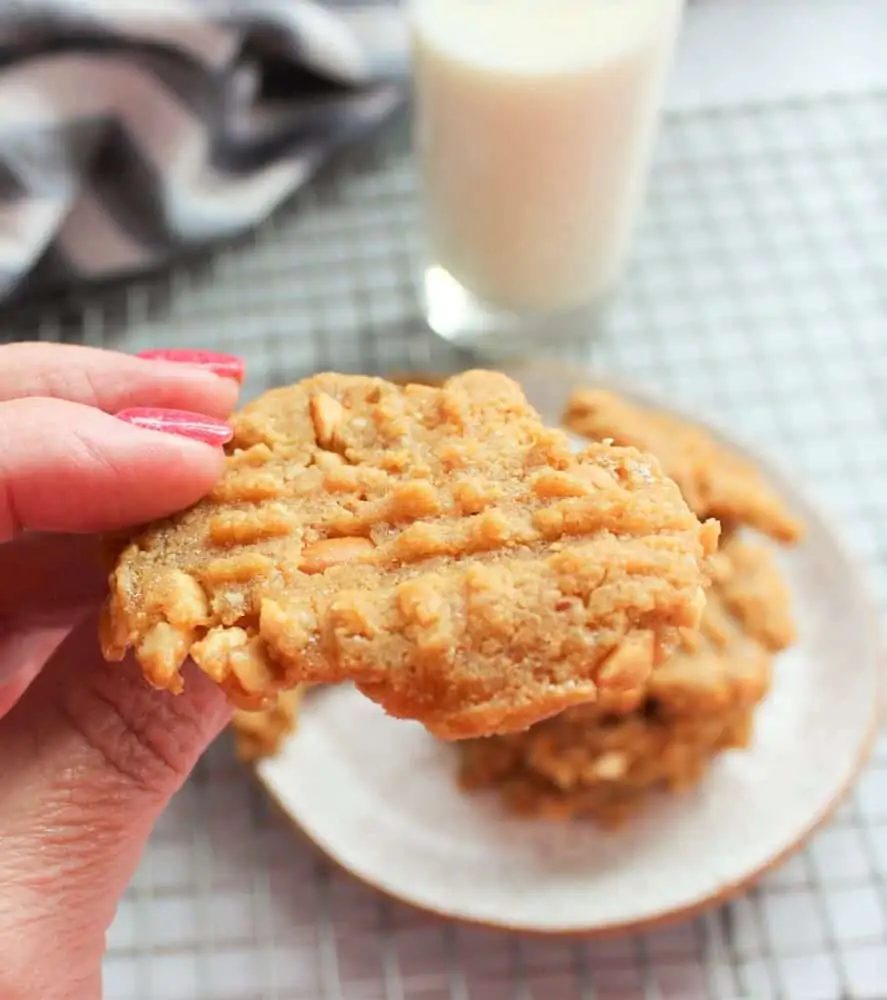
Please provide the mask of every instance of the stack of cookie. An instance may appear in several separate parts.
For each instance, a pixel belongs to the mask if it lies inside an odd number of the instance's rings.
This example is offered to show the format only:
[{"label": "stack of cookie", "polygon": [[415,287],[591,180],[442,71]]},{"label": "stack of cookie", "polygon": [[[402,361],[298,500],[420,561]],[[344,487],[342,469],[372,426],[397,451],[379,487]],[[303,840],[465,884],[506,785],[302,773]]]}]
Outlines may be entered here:
[{"label": "stack of cookie", "polygon": [[655,454],[699,517],[717,517],[725,529],[700,634],[687,633],[681,649],[653,676],[642,699],[632,707],[607,700],[576,707],[520,733],[461,743],[461,782],[466,789],[496,788],[512,810],[520,814],[562,817],[587,816],[606,826],[618,825],[658,789],[680,790],[697,783],[717,754],[749,745],[756,708],[769,690],[773,657],[795,640],[789,595],[770,548],[745,539],[750,528],[788,546],[800,539],[802,527],[749,463],[723,447],[700,427],[639,406],[607,391],[582,391],[572,397],[564,421],[571,431],[588,438],[633,445]]}]

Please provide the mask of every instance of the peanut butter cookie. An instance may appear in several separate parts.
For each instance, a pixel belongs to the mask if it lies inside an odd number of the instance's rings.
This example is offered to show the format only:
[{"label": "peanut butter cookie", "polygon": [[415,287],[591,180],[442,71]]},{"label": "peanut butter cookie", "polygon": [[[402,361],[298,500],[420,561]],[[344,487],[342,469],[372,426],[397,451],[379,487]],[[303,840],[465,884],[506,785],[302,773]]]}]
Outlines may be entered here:
[{"label": "peanut butter cookie", "polygon": [[300,687],[280,692],[269,707],[255,711],[239,709],[234,712],[231,724],[238,758],[246,763],[277,754],[286,738],[295,730],[297,717],[304,689]]},{"label": "peanut butter cookie", "polygon": [[606,390],[587,389],[575,392],[569,402],[564,418],[565,426],[573,432],[591,440],[611,440],[620,445],[633,446],[653,454],[658,458],[666,475],[675,480],[691,508],[700,518],[715,517],[727,527],[739,524],[754,528],[783,543],[794,543],[802,536],[802,526],[768,485],[756,468],[740,456],[719,444],[705,428],[668,414],[644,407]]},{"label": "peanut butter cookie", "polygon": [[627,714],[612,714],[596,704],[575,707],[522,733],[461,743],[461,783],[468,789],[495,787],[515,813],[560,818],[589,815],[606,827],[619,824],[656,789],[680,790],[692,786],[705,774],[711,761],[724,750],[747,747],[751,736],[755,709],[769,690],[773,654],[791,643],[795,634],[787,592],[768,549],[733,539],[719,556],[717,574],[704,611],[701,633],[687,637],[681,650],[651,676],[642,708]]},{"label": "peanut butter cookie", "polygon": [[497,372],[477,371],[456,375],[440,388],[393,385],[377,378],[324,374],[266,394],[234,416],[227,471],[212,495],[185,513],[142,530],[125,546],[111,575],[102,638],[106,658],[119,659],[131,648],[152,684],[176,692],[183,688],[179,669],[187,656],[223,686],[236,706],[257,709],[278,692],[298,684],[352,682],[393,716],[415,719],[446,739],[516,730],[606,692],[618,698],[641,691],[653,669],[676,647],[682,630],[698,628],[718,524],[701,525],[655,459],[635,449],[596,443],[576,457],[562,432],[545,428],[515,383]]}]

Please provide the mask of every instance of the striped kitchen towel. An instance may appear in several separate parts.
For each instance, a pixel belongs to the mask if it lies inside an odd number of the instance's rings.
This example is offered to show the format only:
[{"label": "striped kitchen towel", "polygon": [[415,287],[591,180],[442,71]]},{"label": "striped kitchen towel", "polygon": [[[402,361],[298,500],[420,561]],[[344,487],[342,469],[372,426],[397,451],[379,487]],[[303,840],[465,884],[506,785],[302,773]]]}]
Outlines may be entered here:
[{"label": "striped kitchen towel", "polygon": [[407,45],[402,21],[393,5],[321,4],[306,0],[11,0],[0,2],[0,300],[19,292],[130,275],[163,264],[183,251],[239,234],[264,219],[336,149],[375,128],[403,100]]}]

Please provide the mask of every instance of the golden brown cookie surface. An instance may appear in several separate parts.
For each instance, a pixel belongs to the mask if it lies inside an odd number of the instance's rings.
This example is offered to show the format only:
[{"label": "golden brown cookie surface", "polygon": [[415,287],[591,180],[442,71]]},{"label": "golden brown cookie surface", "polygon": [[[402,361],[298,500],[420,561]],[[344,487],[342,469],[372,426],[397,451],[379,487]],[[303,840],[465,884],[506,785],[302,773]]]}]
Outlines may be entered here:
[{"label": "golden brown cookie surface", "polygon": [[521,743],[519,736],[494,738],[502,743],[493,752],[472,742],[463,755],[460,779],[466,790],[497,788],[507,809],[517,815],[563,820],[589,818],[606,828],[618,827],[647,802],[654,791],[680,792],[692,787],[704,777],[714,759],[723,751],[745,748],[749,744],[755,708],[748,706],[726,714],[703,719],[672,720],[669,725],[650,725],[640,716],[628,716],[610,730],[577,726],[572,734],[564,727],[560,736],[567,744],[552,743],[542,734],[535,734],[531,745]]},{"label": "golden brown cookie surface", "polygon": [[802,526],[764,480],[759,471],[742,457],[719,444],[705,428],[666,413],[644,407],[607,390],[588,389],[575,392],[569,402],[564,418],[565,426],[575,433],[593,440],[611,439],[617,444],[634,446],[657,456],[666,475],[675,480],[689,505],[701,518],[716,517],[727,526],[738,524],[754,528],[784,543],[796,542],[802,534]]},{"label": "golden brown cookie surface", "polygon": [[153,685],[180,691],[180,666],[188,654],[243,707],[259,707],[274,693],[302,682],[352,682],[394,716],[414,718],[446,738],[514,730],[608,691],[620,695],[642,689],[652,668],[677,644],[682,629],[698,626],[709,555],[716,544],[717,524],[701,525],[655,460],[634,449],[595,444],[577,458],[561,432],[544,428],[515,383],[495,372],[468,372],[450,379],[442,388],[392,385],[379,379],[329,374],[268,393],[235,415],[227,471],[212,495],[182,515],[150,527],[134,538],[116,562],[103,632],[104,655],[114,660],[131,647]]},{"label": "golden brown cookie surface", "polygon": [[747,633],[771,652],[778,652],[790,646],[796,639],[796,627],[791,611],[791,600],[787,585],[770,550],[737,537],[731,537],[721,547],[722,556],[727,560],[729,568],[719,587],[723,602],[730,613],[740,622]]},{"label": "golden brown cookie surface", "polygon": [[[559,817],[590,815],[605,825],[619,824],[654,788],[683,789],[697,782],[720,751],[745,747],[749,743],[755,708],[769,690],[773,653],[790,643],[792,617],[787,595],[769,550],[735,539],[719,557],[718,572],[708,599],[699,636],[688,637],[681,649],[650,677],[644,706],[628,714],[614,714],[596,704],[575,707],[522,733],[466,742],[460,746],[462,784],[469,789],[492,787],[499,789],[507,805],[518,813]],[[747,594],[763,583],[760,599],[771,607],[763,620],[754,606],[732,599],[736,592]],[[769,623],[777,617],[784,629],[780,640]]]},{"label": "golden brown cookie surface", "polygon": [[280,692],[269,707],[255,711],[239,709],[234,712],[231,723],[238,758],[247,763],[276,754],[285,740],[295,729],[303,692],[301,687]]},{"label": "golden brown cookie surface", "polygon": [[403,386],[414,384],[424,385],[437,388],[441,387],[447,380],[449,376],[437,372],[427,371],[412,371],[405,370],[390,372],[385,376],[386,380],[396,385]]}]

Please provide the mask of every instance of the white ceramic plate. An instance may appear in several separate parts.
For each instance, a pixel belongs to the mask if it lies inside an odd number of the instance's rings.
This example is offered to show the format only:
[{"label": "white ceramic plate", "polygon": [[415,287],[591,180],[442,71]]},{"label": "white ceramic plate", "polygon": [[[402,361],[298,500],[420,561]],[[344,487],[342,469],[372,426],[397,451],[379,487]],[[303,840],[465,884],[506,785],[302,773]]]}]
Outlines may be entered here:
[{"label": "white ceramic plate", "polygon": [[[859,574],[817,512],[776,467],[753,457],[807,525],[805,543],[781,558],[794,595],[801,641],[777,661],[773,691],[760,711],[753,749],[722,757],[696,792],[654,801],[624,830],[610,835],[585,824],[518,820],[503,814],[495,795],[465,795],[455,786],[456,750],[431,738],[419,725],[393,720],[349,687],[316,690],[306,699],[298,731],[277,758],[261,762],[257,771],[267,790],[311,840],[356,877],[405,902],[454,919],[537,933],[598,933],[635,928],[686,915],[729,897],[799,846],[838,804],[865,760],[877,726],[882,680],[878,621]],[[517,372],[531,399],[549,421],[556,422],[572,383],[590,384],[591,375],[536,366]],[[643,401],[655,402],[608,378],[604,383]]]}]

